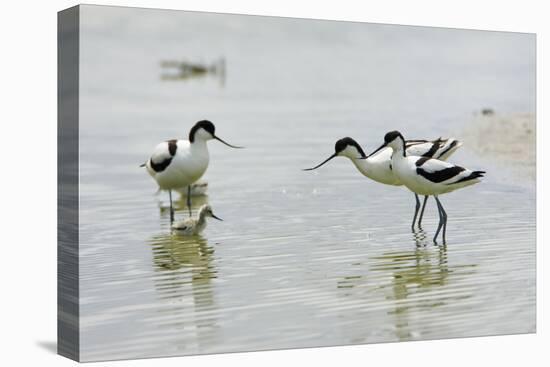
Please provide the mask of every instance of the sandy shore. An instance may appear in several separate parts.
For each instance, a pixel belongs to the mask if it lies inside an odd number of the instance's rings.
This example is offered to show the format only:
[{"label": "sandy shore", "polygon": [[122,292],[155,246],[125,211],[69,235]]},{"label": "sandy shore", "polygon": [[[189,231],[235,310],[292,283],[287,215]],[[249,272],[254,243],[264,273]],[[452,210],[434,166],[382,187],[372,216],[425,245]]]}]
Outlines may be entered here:
[{"label": "sandy shore", "polygon": [[536,176],[536,119],[534,114],[524,114],[500,115],[489,110],[476,116],[467,127],[462,137],[467,145],[484,156],[492,159],[499,163],[511,168],[515,172],[529,179],[535,180]]}]

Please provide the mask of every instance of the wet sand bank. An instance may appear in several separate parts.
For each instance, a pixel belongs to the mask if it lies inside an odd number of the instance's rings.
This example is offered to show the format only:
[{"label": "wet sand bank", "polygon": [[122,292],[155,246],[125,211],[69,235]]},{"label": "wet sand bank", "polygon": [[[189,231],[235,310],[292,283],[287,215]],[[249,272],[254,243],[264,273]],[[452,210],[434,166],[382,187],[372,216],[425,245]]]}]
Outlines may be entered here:
[{"label": "wet sand bank", "polygon": [[534,114],[526,113],[520,114],[502,115],[494,113],[481,114],[474,117],[463,133],[462,138],[466,144],[480,154],[496,162],[500,165],[508,167],[516,173],[529,179],[535,180],[536,176],[536,118]]}]

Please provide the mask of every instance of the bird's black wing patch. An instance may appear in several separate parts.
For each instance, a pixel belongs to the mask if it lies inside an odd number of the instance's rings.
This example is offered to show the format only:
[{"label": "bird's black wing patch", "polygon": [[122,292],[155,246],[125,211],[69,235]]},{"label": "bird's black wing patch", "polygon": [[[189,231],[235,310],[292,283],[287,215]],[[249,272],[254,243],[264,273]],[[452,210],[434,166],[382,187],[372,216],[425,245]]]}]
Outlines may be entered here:
[{"label": "bird's black wing patch", "polygon": [[169,152],[172,157],[176,154],[177,146],[177,140],[175,139],[171,139],[173,140],[166,141],[168,142],[168,146]]},{"label": "bird's black wing patch", "polygon": [[422,140],[410,140],[406,141],[406,149],[419,145],[427,144],[431,144],[430,148],[428,150],[421,154],[417,153],[417,154],[422,156],[423,157],[428,157],[432,158],[436,155],[435,154],[445,141],[440,138],[432,141]]},{"label": "bird's black wing patch", "polygon": [[454,166],[431,172],[423,169],[422,167],[418,167],[416,171],[421,176],[434,183],[439,183],[447,180],[457,175],[461,172],[465,170],[463,167],[455,166]]},{"label": "bird's black wing patch", "polygon": [[415,162],[415,164],[417,167],[421,167],[424,163],[431,159],[432,159],[432,158],[424,156],[420,158]]},{"label": "bird's black wing patch", "polygon": [[432,158],[439,148],[440,146],[441,140],[439,139],[434,141],[433,140],[431,148],[421,156],[426,157]]},{"label": "bird's black wing patch", "polygon": [[177,142],[176,138],[171,140],[167,141],[168,145],[168,151],[170,156],[168,157],[164,154],[163,153],[164,157],[160,162],[155,162],[152,157],[150,160],[150,165],[153,170],[158,173],[164,171],[170,164],[177,150]]},{"label": "bird's black wing patch", "polygon": [[158,163],[155,163],[151,158],[150,163],[150,165],[152,169],[156,172],[161,172],[165,170],[170,164],[172,160],[172,157],[165,159]]}]

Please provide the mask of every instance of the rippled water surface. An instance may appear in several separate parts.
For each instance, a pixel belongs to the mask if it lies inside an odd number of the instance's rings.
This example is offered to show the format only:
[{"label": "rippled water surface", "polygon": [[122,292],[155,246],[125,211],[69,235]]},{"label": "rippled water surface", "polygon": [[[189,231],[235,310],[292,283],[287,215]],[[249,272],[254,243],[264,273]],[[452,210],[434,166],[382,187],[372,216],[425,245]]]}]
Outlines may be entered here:
[{"label": "rippled water surface", "polygon": [[[346,158],[336,159],[317,171],[301,172],[332,154],[336,139],[351,135],[369,151],[377,147],[386,131],[397,128],[412,139],[459,135],[475,110],[489,106],[501,112],[534,112],[534,35],[390,26],[85,6],[81,15],[81,197],[80,234],[81,358],[90,360],[177,355],[535,332],[535,183],[515,178],[503,163],[483,158],[466,145],[450,160],[488,173],[484,183],[441,197],[448,214],[447,245],[435,245],[431,240],[438,222],[435,202],[430,200],[421,231],[410,232],[415,198],[406,189],[379,185],[360,175]],[[156,184],[140,166],[158,142],[175,137],[185,138],[193,122],[205,118],[214,121],[219,137],[248,148],[238,151],[210,141],[211,162],[207,172],[208,195],[193,199],[194,210],[207,201],[224,221],[211,221],[201,237],[183,237],[170,232],[166,192],[155,196]],[[226,75],[209,74],[178,80],[165,80],[160,62],[173,59],[212,63],[225,58]],[[177,200],[177,219],[186,217],[185,199]]]}]

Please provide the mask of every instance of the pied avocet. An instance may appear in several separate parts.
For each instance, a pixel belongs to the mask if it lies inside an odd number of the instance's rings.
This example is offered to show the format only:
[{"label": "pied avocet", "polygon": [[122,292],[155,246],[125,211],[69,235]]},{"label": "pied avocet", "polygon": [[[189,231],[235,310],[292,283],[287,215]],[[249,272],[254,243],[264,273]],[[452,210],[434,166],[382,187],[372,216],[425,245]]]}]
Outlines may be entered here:
[{"label": "pied avocet", "polygon": [[438,207],[440,220],[437,230],[433,239],[435,243],[440,230],[443,228],[442,236],[444,244],[446,240],[446,233],[447,215],[438,197],[439,195],[451,192],[474,184],[480,182],[479,178],[483,177],[484,171],[474,171],[440,160],[428,157],[412,156],[408,151],[406,147],[406,141],[400,132],[396,131],[392,131],[387,133],[384,138],[384,143],[370,155],[373,155],[387,147],[391,148],[393,152],[391,157],[392,171],[402,184],[417,195],[434,196]]},{"label": "pied avocet", "polygon": [[[383,149],[367,157],[359,144],[353,138],[347,137],[337,141],[335,145],[335,153],[318,165],[312,168],[304,169],[307,171],[317,169],[335,157],[345,157],[350,159],[358,170],[365,176],[377,182],[385,184],[398,186],[402,185],[399,179],[393,174],[392,170],[391,159],[392,149],[389,148]],[[432,141],[424,140],[410,140],[406,142],[406,146],[407,154],[415,156],[433,157],[438,159],[445,160],[457,150],[463,144],[454,138],[442,139],[440,138]],[[411,227],[413,231],[420,206],[420,200],[415,192],[416,207]],[[424,196],[424,200],[418,221],[418,226],[420,227],[428,196]],[[360,157],[364,159],[357,159]]]},{"label": "pied avocet", "polygon": [[187,204],[189,211],[191,217],[191,202],[190,185],[200,179],[207,169],[209,162],[209,155],[207,145],[208,140],[215,139],[232,148],[242,148],[230,144],[215,135],[215,127],[213,123],[207,120],[203,120],[196,123],[191,129],[189,133],[189,140],[179,140],[175,139],[166,141],[161,143],[156,146],[149,160],[141,166],[146,168],[148,172],[155,180],[161,190],[166,190],[169,192],[170,204],[170,219],[172,223],[174,219],[174,213],[172,199],[172,190],[184,187],[188,187]]}]

